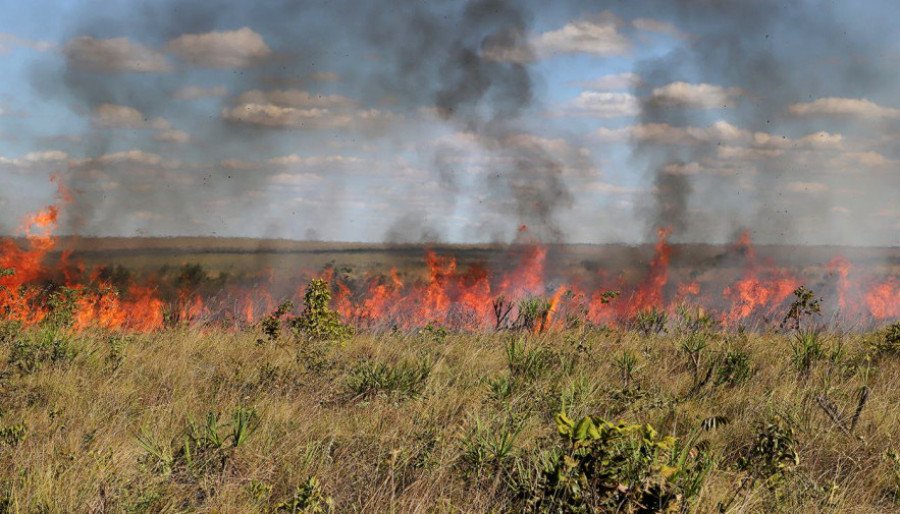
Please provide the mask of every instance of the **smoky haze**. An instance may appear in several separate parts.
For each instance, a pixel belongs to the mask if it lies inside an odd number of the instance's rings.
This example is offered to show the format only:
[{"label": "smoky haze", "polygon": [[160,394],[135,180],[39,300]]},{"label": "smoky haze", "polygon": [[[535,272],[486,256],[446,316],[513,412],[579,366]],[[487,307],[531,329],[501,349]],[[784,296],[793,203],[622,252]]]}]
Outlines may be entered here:
[{"label": "smoky haze", "polygon": [[[831,120],[793,114],[790,106],[824,97],[883,98],[897,82],[897,65],[877,49],[890,26],[851,24],[826,2],[700,0],[544,3],[500,0],[324,2],[271,1],[152,2],[140,7],[91,1],[72,14],[62,51],[66,63],[38,62],[32,72],[33,87],[43,97],[93,120],[63,175],[76,196],[65,217],[69,233],[130,231],[137,211],[162,232],[212,234],[225,222],[240,227],[239,213],[267,220],[255,236],[282,236],[293,226],[320,239],[342,239],[346,226],[371,226],[372,239],[392,242],[508,240],[516,235],[509,227],[527,226],[531,237],[548,242],[581,241],[634,218],[642,239],[650,240],[658,227],[672,227],[675,241],[722,241],[749,227],[761,241],[898,244],[890,224],[863,234],[837,214],[871,204],[889,206],[896,187],[896,148],[884,143],[874,148],[887,159],[887,172],[862,176],[830,171],[827,188],[818,175],[843,153],[855,155],[868,152],[849,147],[852,137],[897,141],[897,116],[882,117],[876,124],[850,120],[839,127]],[[586,184],[600,172],[584,154],[603,154],[605,147],[590,136],[597,127],[563,123],[552,135],[537,136],[560,101],[546,91],[559,69],[544,64],[551,54],[575,61],[567,52],[584,38],[560,43],[571,20],[600,20],[632,41],[619,53],[632,56],[631,72],[640,78],[625,90],[637,103],[633,126],[614,125],[610,130],[624,131],[629,157],[618,179],[635,191],[618,214],[605,207],[584,214]],[[327,161],[271,158],[291,154],[295,139],[305,139],[309,145],[357,148],[372,146],[417,162],[410,169],[424,168],[434,200],[421,200],[423,179],[385,181],[392,199],[381,212],[329,208],[358,200],[357,182],[379,172],[376,163],[334,157]],[[421,118],[464,141],[463,146],[436,140],[407,153]],[[281,206],[262,183],[315,189],[315,199]],[[646,34],[663,34],[675,41],[663,51],[644,56],[634,48]],[[213,38],[185,37],[225,31],[242,44],[242,52],[223,53]],[[153,137],[139,151],[121,127]],[[289,174],[284,166],[328,167],[328,173]],[[339,90],[303,97],[298,92],[337,82]],[[217,73],[214,85],[202,83],[210,69]],[[851,189],[864,192],[855,200],[841,192]],[[475,216],[455,229],[454,217]],[[470,172],[475,153],[481,173]],[[719,90],[690,88],[699,84],[715,85]],[[141,115],[134,114],[111,106],[128,106]],[[340,115],[323,122],[324,111]],[[174,153],[171,142],[186,140]]]}]

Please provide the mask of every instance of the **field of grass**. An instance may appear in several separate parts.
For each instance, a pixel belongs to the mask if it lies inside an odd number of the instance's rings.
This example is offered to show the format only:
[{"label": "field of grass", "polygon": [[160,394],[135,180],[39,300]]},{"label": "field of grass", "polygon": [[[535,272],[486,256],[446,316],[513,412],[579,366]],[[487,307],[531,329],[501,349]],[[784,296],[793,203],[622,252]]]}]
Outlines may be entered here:
[{"label": "field of grass", "polygon": [[584,327],[549,333],[449,333],[436,326],[409,333],[355,334],[310,330],[310,325],[269,323],[240,332],[208,327],[175,327],[143,336],[94,331],[71,333],[57,324],[23,330],[7,323],[0,335],[0,512],[28,513],[199,512],[896,512],[900,505],[900,327],[865,334],[773,332],[735,333],[707,330],[671,320],[667,334]]}]

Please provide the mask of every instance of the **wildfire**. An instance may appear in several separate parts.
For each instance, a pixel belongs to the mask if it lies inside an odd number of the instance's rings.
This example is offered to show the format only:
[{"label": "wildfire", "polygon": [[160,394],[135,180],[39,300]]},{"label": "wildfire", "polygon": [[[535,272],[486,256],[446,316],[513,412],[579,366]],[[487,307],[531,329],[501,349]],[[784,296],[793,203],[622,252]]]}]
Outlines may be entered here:
[{"label": "wildfire", "polygon": [[[317,275],[332,285],[332,306],[343,319],[365,329],[395,327],[411,329],[433,323],[469,330],[509,327],[525,314],[520,309],[545,308],[527,327],[538,332],[561,328],[572,312],[593,323],[615,324],[629,319],[641,310],[653,308],[675,313],[675,305],[688,302],[711,311],[718,311],[724,324],[732,325],[752,319],[772,319],[802,281],[788,270],[758,259],[749,234],[743,233],[734,248],[745,260],[743,275],[723,288],[721,298],[709,298],[709,290],[697,280],[678,282],[670,269],[672,248],[668,241],[671,229],[659,229],[654,251],[642,279],[635,284],[600,269],[594,278],[547,276],[548,247],[528,238],[524,227],[508,258],[516,264],[506,271],[494,271],[480,264],[461,266],[454,257],[427,250],[424,256],[425,273],[417,280],[392,267],[387,274],[370,274],[359,280],[337,275],[331,267]],[[276,304],[271,276],[251,287],[241,286],[207,297],[193,285],[194,276],[187,270],[179,287],[165,298],[154,284],[117,284],[96,270],[87,275],[83,265],[72,259],[69,251],[61,251],[56,267],[47,265],[48,255],[57,249],[55,230],[59,221],[59,207],[52,205],[26,217],[19,228],[25,243],[0,238],[0,318],[32,326],[46,320],[54,304],[69,298],[72,330],[100,329],[144,332],[157,330],[169,323],[195,323],[227,319],[239,325],[252,325],[274,310]],[[870,276],[856,281],[850,260],[839,256],[827,263],[841,315],[879,320],[900,319],[900,283],[894,275],[880,281]],[[296,299],[301,301],[305,283],[298,284]],[[60,187],[60,198],[69,198],[71,193]]]}]

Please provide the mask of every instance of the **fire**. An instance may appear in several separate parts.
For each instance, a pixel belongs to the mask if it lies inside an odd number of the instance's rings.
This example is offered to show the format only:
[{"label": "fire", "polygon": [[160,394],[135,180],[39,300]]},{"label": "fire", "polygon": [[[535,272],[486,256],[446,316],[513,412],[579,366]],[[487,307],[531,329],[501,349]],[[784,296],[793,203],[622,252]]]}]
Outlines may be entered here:
[{"label": "fire", "polygon": [[900,282],[892,277],[886,281],[874,285],[865,293],[865,301],[872,316],[879,320],[895,318],[900,317]]},{"label": "fire", "polygon": [[755,314],[770,316],[791,294],[801,284],[799,280],[790,275],[788,271],[772,267],[760,266],[756,261],[756,255],[749,234],[745,232],[741,237],[737,246],[744,254],[747,262],[746,269],[743,277],[723,291],[723,296],[731,302],[731,307],[725,314],[723,320],[725,324],[735,324],[744,320]]},{"label": "fire", "polygon": [[[338,275],[332,266],[319,273],[308,273],[306,278],[317,276],[332,285],[332,306],[345,321],[370,329],[393,327],[412,329],[431,322],[468,331],[514,327],[522,315],[518,310],[524,300],[546,302],[547,310],[526,325],[536,332],[561,329],[565,318],[575,312],[591,323],[614,325],[626,321],[643,309],[655,308],[674,313],[676,305],[688,301],[707,311],[717,311],[727,326],[753,319],[772,319],[802,281],[788,270],[758,259],[749,234],[743,233],[735,246],[746,262],[740,278],[721,289],[721,298],[712,298],[708,287],[695,279],[678,283],[670,269],[673,248],[668,241],[672,231],[666,228],[659,229],[653,255],[642,278],[637,282],[601,269],[593,277],[548,275],[548,247],[529,239],[523,226],[507,257],[516,264],[504,271],[493,270],[479,263],[463,265],[454,257],[427,250],[424,256],[425,273],[418,278],[392,267],[387,274],[372,274],[359,279]],[[47,320],[54,302],[70,301],[71,330],[101,329],[144,332],[157,330],[172,322],[194,324],[227,320],[236,325],[253,325],[279,305],[273,293],[273,276],[249,286],[233,287],[209,297],[195,268],[185,272],[171,288],[112,280],[98,269],[90,273],[63,248],[54,267],[47,264],[58,243],[54,232],[59,223],[60,207],[52,205],[25,217],[19,228],[25,243],[0,238],[0,317],[30,326]],[[900,318],[900,283],[895,276],[856,278],[851,261],[839,255],[827,263],[841,316],[881,321]],[[298,286],[295,300],[301,304],[306,281]],[[71,193],[60,185],[58,194],[62,200],[71,199]]]}]

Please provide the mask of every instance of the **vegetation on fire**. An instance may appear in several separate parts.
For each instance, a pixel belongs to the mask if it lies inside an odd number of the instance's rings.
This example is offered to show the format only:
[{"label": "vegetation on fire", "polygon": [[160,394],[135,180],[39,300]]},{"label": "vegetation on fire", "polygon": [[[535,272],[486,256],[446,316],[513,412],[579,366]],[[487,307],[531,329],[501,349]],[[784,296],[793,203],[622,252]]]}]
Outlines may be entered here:
[{"label": "vegetation on fire", "polygon": [[40,324],[5,321],[0,326],[0,512],[163,512],[167,511],[326,512],[806,512],[881,512],[900,508],[900,452],[894,436],[900,424],[900,323],[870,333],[826,331],[818,320],[819,296],[799,286],[780,323],[763,332],[722,330],[704,309],[686,304],[672,313],[638,311],[633,323],[611,326],[570,322],[548,329],[553,300],[527,299],[521,319],[497,331],[461,332],[431,322],[419,330],[353,331],[336,315],[328,283],[316,279],[305,289],[302,309],[284,303],[254,326],[239,330],[211,323],[201,327],[176,323],[163,330],[143,334],[92,327],[74,330],[78,320],[69,313],[78,296],[61,293]]}]

